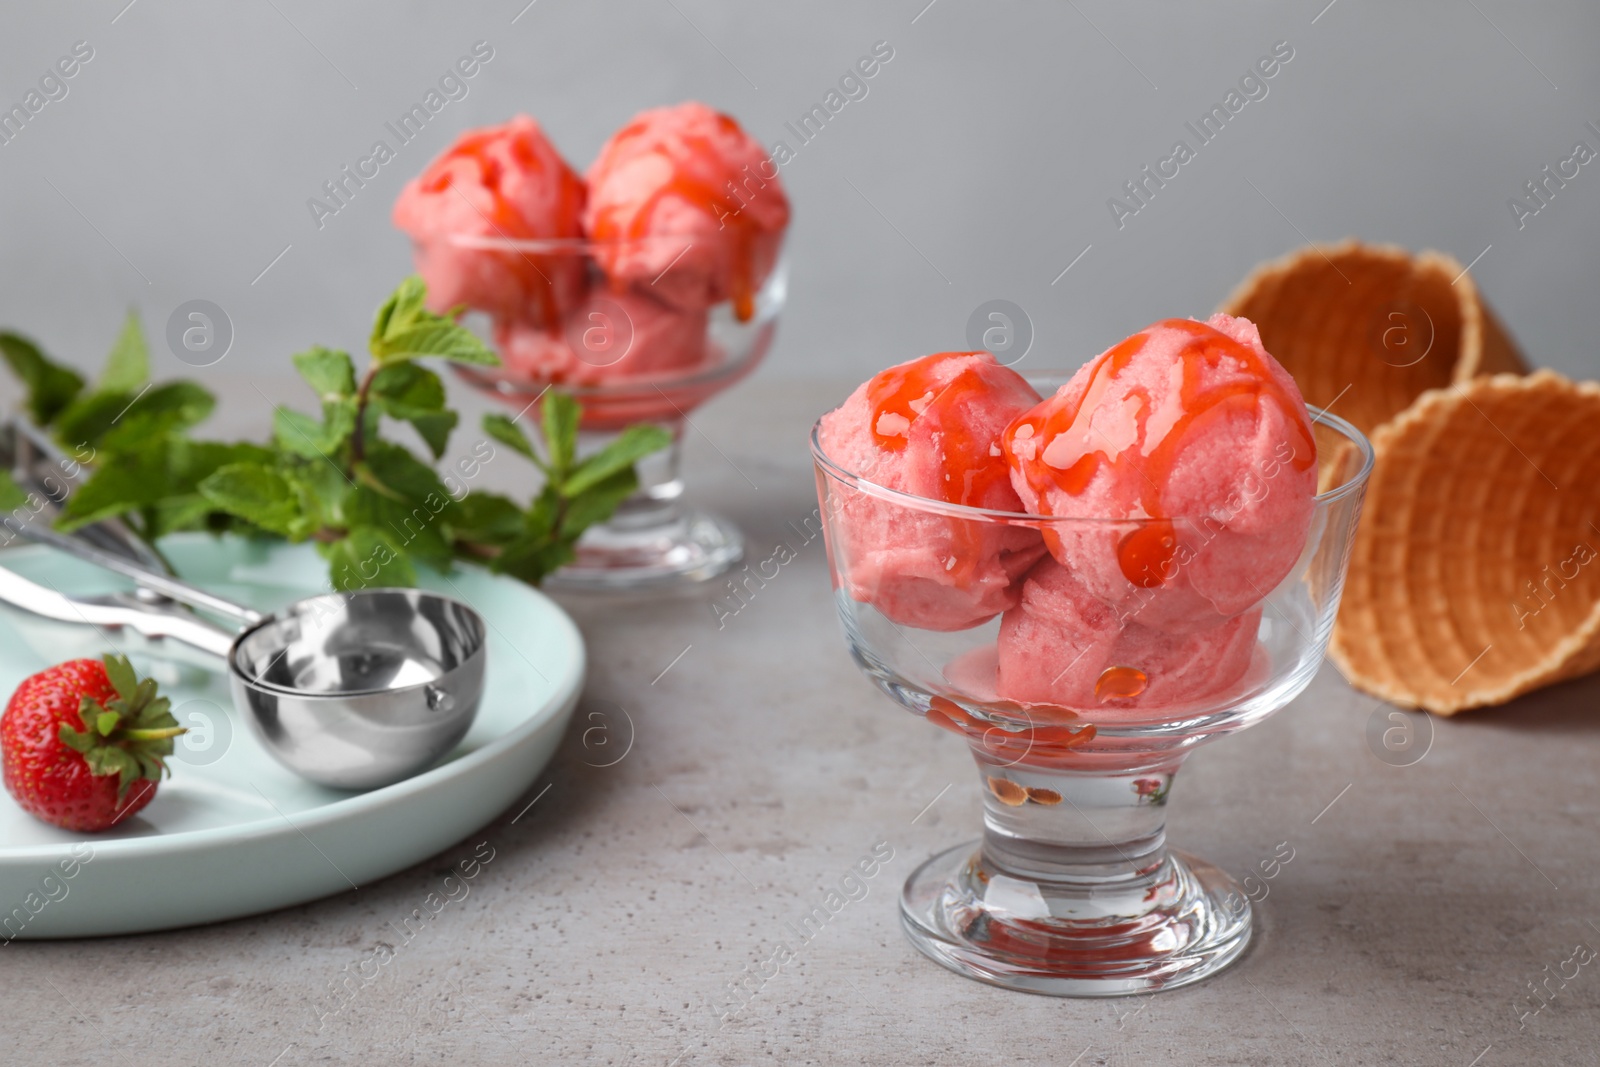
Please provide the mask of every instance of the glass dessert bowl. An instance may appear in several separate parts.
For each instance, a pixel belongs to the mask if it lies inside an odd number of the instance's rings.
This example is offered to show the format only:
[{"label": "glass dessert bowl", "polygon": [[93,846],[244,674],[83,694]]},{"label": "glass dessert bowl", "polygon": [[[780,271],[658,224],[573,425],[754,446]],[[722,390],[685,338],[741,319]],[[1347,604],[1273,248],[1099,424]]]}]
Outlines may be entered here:
[{"label": "glass dessert bowl", "polygon": [[705,580],[729,568],[742,555],[742,536],[729,522],[680,504],[679,450],[692,409],[752,371],[769,347],[786,291],[781,252],[791,210],[776,164],[733,118],[694,101],[642,111],[609,138],[583,176],[570,167],[536,121],[522,114],[499,126],[467,131],[404,187],[394,206],[394,224],[412,238],[415,262],[435,311],[484,315],[504,365],[495,371],[463,370],[465,379],[525,412],[550,387],[571,394],[582,408],[580,454],[593,451],[631,423],[656,423],[671,432],[672,447],[637,464],[640,486],[606,522],[589,526],[576,548],[577,559],[548,579],[551,586],[573,589],[622,590]]},{"label": "glass dessert bowl", "polygon": [[[829,440],[828,419],[818,421],[810,438],[837,607],[853,658],[874,683],[900,706],[965,739],[974,758],[985,803],[984,836],[936,855],[910,875],[900,900],[903,927],[918,949],[955,972],[1010,989],[1069,996],[1113,996],[1184,985],[1214,973],[1238,957],[1251,938],[1251,904],[1231,877],[1211,864],[1167,847],[1164,826],[1173,778],[1195,746],[1262,721],[1304,689],[1320,666],[1332,627],[1373,452],[1361,433],[1335,416],[1312,411],[1315,469],[1296,470],[1297,457],[1259,465],[1251,500],[1197,519],[1064,517],[974,507],[892,489],[868,480],[840,461],[847,445]],[[1194,597],[1203,584],[1215,591],[1217,564],[1272,553],[1229,529],[1229,520],[1288,488],[1297,476],[1305,487],[1282,564],[1254,572],[1270,584],[1240,596]],[[1025,415],[1006,429],[1008,450],[1033,433]]]},{"label": "glass dessert bowl", "polygon": [[781,259],[768,270],[760,287],[741,297],[696,310],[682,310],[660,296],[658,288],[672,286],[678,266],[669,266],[651,281],[627,284],[605,279],[599,264],[616,256],[643,253],[666,259],[686,245],[682,238],[651,237],[625,242],[515,240],[464,235],[455,240],[478,251],[523,258],[552,276],[580,271],[587,280],[587,297],[557,322],[495,327],[492,340],[504,363],[498,368],[456,366],[461,378],[531,417],[538,415],[537,399],[554,386],[576,399],[582,408],[580,455],[600,449],[630,424],[653,423],[672,433],[672,446],[637,463],[640,486],[606,522],[591,526],[577,545],[577,559],[546,580],[552,588],[619,591],[702,581],[731,568],[743,554],[743,536],[735,525],[720,516],[685,504],[681,460],[682,441],[695,408],[751,373],[770,349],[786,294],[786,268]]}]

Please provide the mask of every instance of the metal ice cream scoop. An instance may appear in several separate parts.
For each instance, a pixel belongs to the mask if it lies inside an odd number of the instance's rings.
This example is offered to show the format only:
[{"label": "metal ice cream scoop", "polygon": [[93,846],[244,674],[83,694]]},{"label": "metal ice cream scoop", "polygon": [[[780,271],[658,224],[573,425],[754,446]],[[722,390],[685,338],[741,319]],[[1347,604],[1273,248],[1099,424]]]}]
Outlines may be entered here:
[{"label": "metal ice cream scoop", "polygon": [[177,642],[225,661],[234,702],[265,749],[283,765],[312,781],[342,789],[367,789],[394,783],[422,770],[449,752],[468,730],[482,697],[486,659],[486,626],[477,611],[448,597],[413,589],[377,589],[309,596],[271,614],[260,613],[132,560],[35,523],[17,531],[29,539],[61,549],[85,561],[134,579],[145,590],[232,620],[243,630],[230,631],[188,612],[140,602],[137,596],[80,600],[41,586],[0,566],[0,600],[38,619],[95,627],[110,646],[124,647],[130,634],[159,643]]}]

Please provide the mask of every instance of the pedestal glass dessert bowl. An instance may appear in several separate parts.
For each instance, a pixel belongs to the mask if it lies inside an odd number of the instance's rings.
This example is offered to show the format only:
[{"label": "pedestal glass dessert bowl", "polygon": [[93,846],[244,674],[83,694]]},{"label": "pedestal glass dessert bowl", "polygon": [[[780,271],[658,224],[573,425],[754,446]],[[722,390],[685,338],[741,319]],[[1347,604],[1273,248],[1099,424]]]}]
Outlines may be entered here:
[{"label": "pedestal glass dessert bowl", "polygon": [[631,423],[654,422],[671,431],[673,447],[641,464],[639,491],[620,506],[610,521],[587,527],[575,560],[549,579],[554,587],[617,590],[704,580],[728,568],[741,555],[742,537],[733,525],[680,504],[679,450],[693,408],[754,369],[770,343],[786,285],[780,257],[791,212],[776,161],[734,118],[695,101],[641,111],[609,137],[582,176],[567,162],[536,120],[521,114],[500,125],[466,131],[400,191],[393,212],[395,226],[409,235],[433,311],[485,315],[504,364],[497,372],[467,371],[469,381],[538,416],[535,400],[550,387],[570,393],[581,405],[582,452]]},{"label": "pedestal glass dessert bowl", "polygon": [[[577,559],[547,579],[550,588],[621,591],[702,581],[729,569],[742,555],[744,541],[738,528],[724,518],[685,504],[681,460],[683,439],[695,408],[752,372],[769,349],[786,295],[786,269],[783,260],[759,264],[755,275],[735,271],[731,298],[707,305],[681,294],[703,291],[705,265],[694,256],[692,239],[660,235],[602,242],[583,240],[526,240],[460,234],[451,245],[516,265],[524,276],[578,293],[578,298],[533,300],[527,319],[497,323],[489,332],[504,364],[500,368],[456,367],[465,380],[534,418],[539,412],[537,401],[552,386],[574,397],[582,408],[580,455],[600,449],[631,423],[655,423],[672,433],[672,446],[637,463],[640,487],[607,521],[588,528],[577,546]],[[660,269],[630,280],[618,279],[617,263],[662,263]]]},{"label": "pedestal glass dessert bowl", "polygon": [[[1195,747],[1261,721],[1302,692],[1320,666],[1334,620],[1373,454],[1361,432],[1333,415],[1311,409],[1317,482],[1302,547],[1254,592],[1224,603],[1194,595],[1204,573],[1228,555],[1237,576],[1249,584],[1251,544],[1229,528],[1226,510],[1190,517],[1096,519],[986,510],[904,493],[867,481],[835,460],[821,420],[811,440],[837,607],[852,656],[873,682],[898,705],[966,740],[986,802],[983,837],[934,856],[909,876],[901,898],[902,925],[917,949],[958,973],[1003,987],[1053,995],[1112,996],[1180,986],[1217,972],[1239,956],[1251,938],[1252,905],[1230,875],[1165,843],[1166,810],[1174,778]],[[1247,491],[1255,502],[1288,484],[1295,459],[1263,465]],[[1046,396],[1060,381],[1038,383]]]}]

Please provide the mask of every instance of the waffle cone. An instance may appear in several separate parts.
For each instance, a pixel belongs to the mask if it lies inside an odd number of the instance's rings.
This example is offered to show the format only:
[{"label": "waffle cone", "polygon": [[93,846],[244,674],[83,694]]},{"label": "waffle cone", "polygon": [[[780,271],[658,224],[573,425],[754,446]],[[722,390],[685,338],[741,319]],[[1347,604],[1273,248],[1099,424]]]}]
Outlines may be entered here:
[{"label": "waffle cone", "polygon": [[1443,714],[1507,701],[1527,691],[1600,668],[1600,434],[1600,384],[1574,384],[1551,371],[1526,376],[1501,374],[1426,393],[1372,436],[1376,459],[1330,652],[1352,684],[1401,706],[1420,707]]},{"label": "waffle cone", "polygon": [[1369,434],[1402,411],[1424,391],[1466,381],[1483,374],[1524,371],[1525,365],[1513,342],[1482,300],[1466,268],[1446,254],[1426,251],[1414,256],[1397,247],[1364,245],[1351,240],[1333,246],[1304,248],[1257,268],[1228,298],[1219,310],[1254,321],[1266,347],[1292,374],[1309,404],[1330,409]]}]

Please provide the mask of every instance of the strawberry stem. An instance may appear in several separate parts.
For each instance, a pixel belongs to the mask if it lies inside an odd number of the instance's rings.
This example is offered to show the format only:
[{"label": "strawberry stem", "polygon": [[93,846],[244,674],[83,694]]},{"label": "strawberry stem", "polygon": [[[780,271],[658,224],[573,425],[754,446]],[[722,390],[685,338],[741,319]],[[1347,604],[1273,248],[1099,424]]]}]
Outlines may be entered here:
[{"label": "strawberry stem", "polygon": [[120,731],[118,738],[135,741],[147,741],[162,740],[176,737],[187,732],[187,727],[171,727],[160,729],[131,729]]}]

